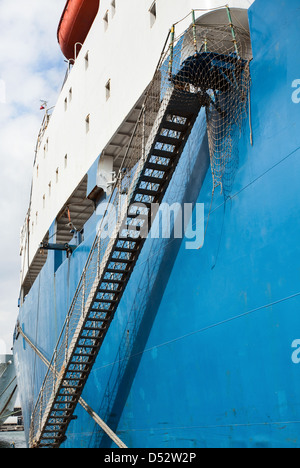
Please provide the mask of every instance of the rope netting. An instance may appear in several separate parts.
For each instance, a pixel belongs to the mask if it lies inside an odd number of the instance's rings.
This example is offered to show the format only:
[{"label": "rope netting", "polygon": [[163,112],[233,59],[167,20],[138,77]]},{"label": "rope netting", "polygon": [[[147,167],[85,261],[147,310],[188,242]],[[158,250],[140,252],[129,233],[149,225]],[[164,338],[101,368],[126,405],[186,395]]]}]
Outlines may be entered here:
[{"label": "rope netting", "polygon": [[241,133],[243,121],[247,115],[250,84],[250,76],[249,65],[251,57],[250,35],[243,29],[230,24],[224,25],[195,25],[181,37],[174,40],[174,45],[171,45],[171,55],[169,65],[169,75],[164,86],[173,85],[177,88],[198,94],[203,106],[206,110],[208,136],[209,144],[211,168],[213,180],[213,189],[220,187],[226,199],[230,194],[239,162],[238,143]]},{"label": "rope netting", "polygon": [[[162,101],[174,88],[185,91],[187,99],[186,104],[188,113],[188,96],[192,93],[197,94],[202,105],[206,111],[211,167],[213,179],[213,189],[220,186],[226,198],[230,194],[239,162],[238,145],[244,119],[247,117],[250,85],[250,75],[251,45],[249,32],[230,23],[222,25],[200,25],[195,23],[182,35],[175,37],[175,28],[171,30],[171,45],[162,55],[161,62],[149,87],[143,109],[126,156],[122,165],[122,185],[130,186],[130,172],[146,152],[146,143],[152,130],[156,131],[155,122],[159,120],[159,113],[164,110],[161,106]],[[168,130],[163,134],[167,137],[176,138],[177,132]],[[170,116],[174,122],[182,123],[182,117]],[[170,150],[170,145],[164,144],[157,149]],[[183,93],[182,95],[182,108],[185,104]]]}]

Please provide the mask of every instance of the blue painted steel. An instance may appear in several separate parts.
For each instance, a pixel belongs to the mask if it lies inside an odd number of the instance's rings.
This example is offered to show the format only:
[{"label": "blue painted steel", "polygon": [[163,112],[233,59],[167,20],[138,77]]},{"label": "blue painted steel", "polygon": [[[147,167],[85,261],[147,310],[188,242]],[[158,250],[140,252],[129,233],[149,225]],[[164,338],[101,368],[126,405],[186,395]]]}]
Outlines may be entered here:
[{"label": "blue painted steel", "polygon": [[[240,164],[231,198],[225,203],[222,194],[216,194],[213,201],[204,247],[200,251],[186,250],[184,240],[148,239],[139,260],[83,393],[83,398],[116,432],[128,447],[300,447],[300,407],[297,396],[300,367],[292,362],[292,342],[300,337],[299,309],[300,305],[299,193],[300,153],[300,105],[292,101],[292,83],[300,77],[298,52],[300,11],[298,0],[281,1],[275,6],[271,0],[256,0],[249,13],[254,59],[251,65],[251,102],[254,145],[250,144],[247,124],[240,141]],[[45,266],[27,297],[18,317],[23,328],[49,360],[52,353],[94,237],[97,218],[95,214],[86,226],[85,240],[69,259],[65,260],[54,275],[54,253],[50,252]],[[205,203],[206,216],[211,205],[212,179],[208,166],[208,154],[204,112],[201,112],[164,201]],[[14,345],[27,437],[32,408],[47,369],[20,337]],[[76,412],[78,419],[71,422],[64,447],[110,447],[111,443],[82,408],[78,407]],[[89,173],[89,187],[95,186],[96,167]]]}]

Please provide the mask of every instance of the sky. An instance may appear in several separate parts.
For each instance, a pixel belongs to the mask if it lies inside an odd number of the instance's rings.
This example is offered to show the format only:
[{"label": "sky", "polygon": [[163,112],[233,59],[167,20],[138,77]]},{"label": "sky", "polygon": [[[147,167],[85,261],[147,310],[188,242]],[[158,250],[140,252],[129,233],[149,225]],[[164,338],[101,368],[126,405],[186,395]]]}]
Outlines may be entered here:
[{"label": "sky", "polygon": [[1,227],[0,235],[0,354],[11,351],[14,327],[18,314],[18,301],[20,286],[20,268],[19,243],[20,232],[28,208],[35,146],[43,115],[40,109],[40,100],[47,100],[50,107],[55,105],[66,72],[66,64],[57,42],[57,28],[66,0],[0,0],[0,29],[1,33],[0,52],[0,186],[1,193],[0,200]]}]

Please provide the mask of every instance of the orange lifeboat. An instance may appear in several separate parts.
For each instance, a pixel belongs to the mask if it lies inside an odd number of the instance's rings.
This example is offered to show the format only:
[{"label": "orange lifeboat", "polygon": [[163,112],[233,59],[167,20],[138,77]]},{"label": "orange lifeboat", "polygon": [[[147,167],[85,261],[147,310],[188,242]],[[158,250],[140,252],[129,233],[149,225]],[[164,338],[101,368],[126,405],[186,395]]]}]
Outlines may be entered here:
[{"label": "orange lifeboat", "polygon": [[[65,7],[59,24],[57,36],[62,51],[65,57],[70,60],[75,58],[75,44],[78,43],[83,44],[88,34],[99,9],[100,0],[68,0]],[[80,50],[80,46],[77,47],[76,52],[77,54]]]}]

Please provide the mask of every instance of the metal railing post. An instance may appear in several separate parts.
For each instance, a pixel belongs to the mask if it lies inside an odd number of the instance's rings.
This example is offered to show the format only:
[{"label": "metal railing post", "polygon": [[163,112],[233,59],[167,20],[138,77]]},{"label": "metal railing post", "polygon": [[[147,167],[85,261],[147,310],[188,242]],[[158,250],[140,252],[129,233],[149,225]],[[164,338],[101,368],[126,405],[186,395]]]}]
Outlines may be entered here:
[{"label": "metal railing post", "polygon": [[232,20],[231,11],[228,4],[227,6],[226,4],[227,13],[231,30],[234,45],[237,56],[239,55],[238,49],[236,36],[233,23]]}]

